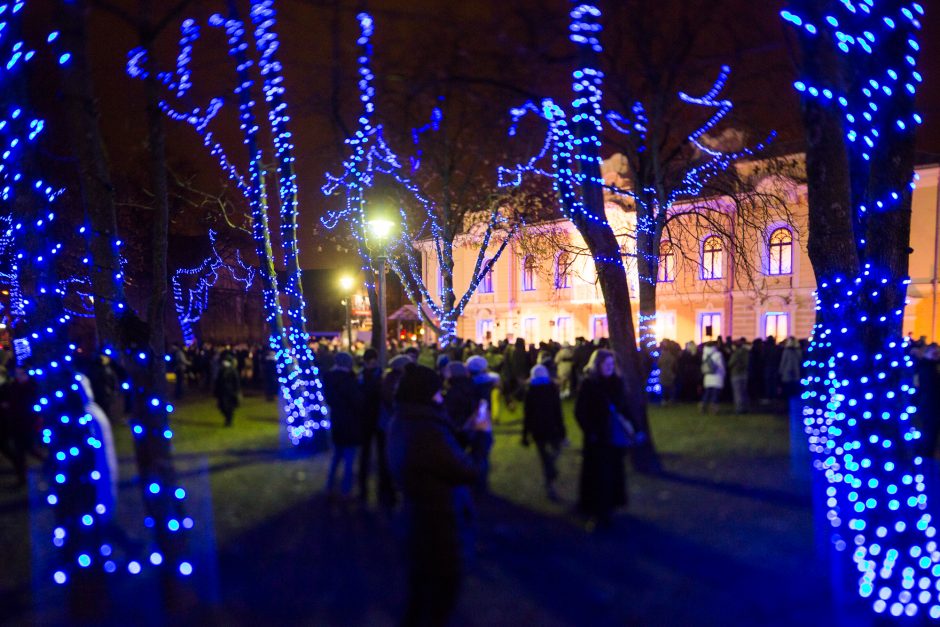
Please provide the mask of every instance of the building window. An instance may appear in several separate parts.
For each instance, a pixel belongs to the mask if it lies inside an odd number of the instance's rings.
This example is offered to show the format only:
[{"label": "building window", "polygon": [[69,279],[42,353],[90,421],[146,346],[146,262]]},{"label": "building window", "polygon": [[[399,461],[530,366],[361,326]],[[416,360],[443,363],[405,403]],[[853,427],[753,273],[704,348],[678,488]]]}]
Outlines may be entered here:
[{"label": "building window", "polygon": [[534,291],[535,289],[536,261],[534,255],[528,255],[523,259],[522,276],[522,291]]},{"label": "building window", "polygon": [[768,243],[768,250],[769,258],[768,273],[771,275],[786,275],[791,274],[792,270],[793,240],[792,234],[790,230],[786,228],[778,228],[771,233]]},{"label": "building window", "polygon": [[569,316],[562,316],[555,319],[555,340],[560,343],[573,343],[573,319]]},{"label": "building window", "polygon": [[699,342],[702,343],[715,340],[722,335],[722,313],[707,312],[699,315]]},{"label": "building window", "polygon": [[554,277],[555,275],[555,289],[562,289],[570,287],[570,272],[571,258],[569,253],[563,251],[556,256]]},{"label": "building window", "polygon": [[702,278],[705,280],[721,279],[723,275],[723,246],[719,237],[715,236],[710,236],[703,241],[702,256]]},{"label": "building window", "polygon": [[677,320],[675,311],[657,311],[656,318],[654,326],[657,340],[660,342],[666,339],[677,341]]},{"label": "building window", "polygon": [[540,337],[538,335],[538,319],[535,317],[525,317],[522,322],[522,328],[523,336],[527,343],[534,343],[540,341]]},{"label": "building window", "polygon": [[606,315],[597,315],[592,317],[592,339],[609,338],[608,321]]},{"label": "building window", "polygon": [[658,275],[658,282],[663,283],[675,282],[676,274],[676,254],[672,245],[668,242],[663,242],[660,248]]},{"label": "building window", "polygon": [[781,312],[768,312],[765,316],[765,329],[764,333],[766,337],[774,337],[777,342],[781,342],[789,336],[789,314]]},{"label": "building window", "polygon": [[487,268],[480,281],[479,286],[479,292],[485,294],[489,294],[493,293],[493,268],[491,264],[492,260],[490,259],[484,259],[482,267]]},{"label": "building window", "polygon": [[482,343],[492,341],[494,329],[494,321],[491,319],[482,319],[478,321],[478,341]]}]

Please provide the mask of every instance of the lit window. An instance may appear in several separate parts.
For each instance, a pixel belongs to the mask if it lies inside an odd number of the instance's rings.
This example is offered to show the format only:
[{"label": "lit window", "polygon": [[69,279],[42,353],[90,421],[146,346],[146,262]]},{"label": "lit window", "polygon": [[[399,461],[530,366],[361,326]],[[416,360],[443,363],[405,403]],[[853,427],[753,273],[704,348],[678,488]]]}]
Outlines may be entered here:
[{"label": "lit window", "polygon": [[670,243],[665,242],[660,246],[660,251],[658,273],[658,282],[662,283],[666,283],[675,281],[676,273],[676,255],[675,251]]},{"label": "lit window", "polygon": [[703,343],[714,340],[721,336],[722,330],[722,313],[702,313],[699,317],[700,324],[699,327],[699,342]]},{"label": "lit window", "polygon": [[478,342],[485,342],[492,341],[494,330],[494,321],[491,319],[482,319],[478,321]]},{"label": "lit window", "polygon": [[770,312],[765,315],[765,337],[773,337],[780,343],[789,336],[789,313]]},{"label": "lit window", "polygon": [[565,252],[561,252],[556,256],[555,271],[555,288],[559,289],[570,288],[570,277],[569,279],[571,261],[569,253]]},{"label": "lit window", "polygon": [[522,276],[522,291],[531,291],[535,290],[535,284],[536,264],[534,256],[528,254],[523,261]]},{"label": "lit window", "polygon": [[592,339],[609,338],[608,320],[606,315],[598,315],[592,317]]},{"label": "lit window", "polygon": [[721,279],[723,275],[723,246],[719,237],[715,236],[711,236],[704,241],[702,251],[702,278],[706,280]]},{"label": "lit window", "polygon": [[530,343],[534,343],[540,340],[538,332],[538,319],[535,317],[527,317],[523,319],[523,336],[526,341]]},{"label": "lit window", "polygon": [[555,319],[555,341],[562,343],[569,343],[573,342],[573,319],[569,316],[562,316]]},{"label": "lit window", "polygon": [[768,245],[769,251],[769,258],[768,273],[771,275],[786,275],[791,274],[792,270],[793,239],[791,231],[786,228],[777,228],[770,236]]},{"label": "lit window", "polygon": [[488,294],[493,293],[493,278],[492,274],[493,268],[491,259],[485,259],[481,268],[486,268],[486,269],[479,283],[479,292],[481,293]]}]

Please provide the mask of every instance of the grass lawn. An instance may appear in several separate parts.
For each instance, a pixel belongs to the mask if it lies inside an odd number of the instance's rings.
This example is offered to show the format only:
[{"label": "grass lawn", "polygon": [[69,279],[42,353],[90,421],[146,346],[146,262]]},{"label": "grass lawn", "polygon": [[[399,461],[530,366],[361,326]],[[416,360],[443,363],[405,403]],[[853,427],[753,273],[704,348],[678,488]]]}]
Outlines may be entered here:
[{"label": "grass lawn", "polygon": [[[666,470],[658,477],[630,474],[630,506],[608,531],[588,534],[574,511],[580,455],[580,434],[572,419],[570,403],[565,405],[571,446],[562,455],[558,488],[561,504],[545,499],[536,450],[520,446],[521,419],[510,411],[500,416],[492,457],[491,496],[479,503],[475,559],[470,566],[455,625],[818,625],[829,612],[825,581],[817,571],[808,488],[795,484],[790,475],[789,428],[785,418],[762,414],[702,416],[691,405],[652,409],[651,427]],[[249,396],[228,430],[210,399],[195,397],[180,404],[174,419],[177,466],[183,475],[207,466],[212,510],[211,531],[218,554],[220,599],[192,620],[201,624],[393,625],[401,609],[405,586],[399,546],[400,521],[371,506],[329,504],[322,494],[329,453],[309,456],[282,445],[274,404]],[[0,497],[0,545],[5,565],[0,571],[0,616],[17,623],[30,623],[30,558],[26,496],[5,490]],[[130,437],[126,429],[116,428],[126,498],[136,499]],[[8,468],[1,466],[0,485],[13,479]],[[192,500],[210,496],[191,492]]]}]

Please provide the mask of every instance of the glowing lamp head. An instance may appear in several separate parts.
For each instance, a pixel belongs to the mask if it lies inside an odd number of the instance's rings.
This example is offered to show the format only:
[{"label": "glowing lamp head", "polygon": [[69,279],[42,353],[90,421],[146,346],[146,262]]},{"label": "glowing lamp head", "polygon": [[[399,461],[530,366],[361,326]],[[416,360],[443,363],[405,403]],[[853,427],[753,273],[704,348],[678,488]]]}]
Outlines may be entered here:
[{"label": "glowing lamp head", "polygon": [[342,276],[340,279],[340,285],[341,289],[345,292],[351,292],[355,284],[355,280],[350,276]]},{"label": "glowing lamp head", "polygon": [[396,224],[390,220],[383,218],[376,218],[368,221],[368,225],[370,237],[373,241],[379,244],[385,244],[388,240],[393,232]]}]

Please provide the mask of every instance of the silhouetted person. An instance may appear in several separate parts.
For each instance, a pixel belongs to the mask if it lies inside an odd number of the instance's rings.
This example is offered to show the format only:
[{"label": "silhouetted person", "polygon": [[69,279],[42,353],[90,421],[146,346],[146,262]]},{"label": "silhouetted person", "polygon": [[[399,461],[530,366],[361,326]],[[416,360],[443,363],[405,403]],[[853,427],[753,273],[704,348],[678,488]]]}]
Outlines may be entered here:
[{"label": "silhouetted person", "polygon": [[335,355],[333,368],[323,378],[324,396],[330,409],[331,431],[334,450],[329,469],[326,487],[328,493],[333,495],[336,472],[341,462],[344,467],[340,490],[343,497],[349,497],[353,486],[355,457],[363,439],[363,405],[362,390],[353,371],[353,359],[349,353],[340,352]]},{"label": "silhouetted person", "polygon": [[14,370],[12,379],[8,380],[0,391],[0,450],[13,464],[17,479],[17,487],[25,485],[27,474],[27,454],[33,447],[35,413],[32,408],[38,398],[35,383],[22,366],[17,366]]},{"label": "silhouetted person", "polygon": [[214,386],[214,394],[217,400],[218,407],[224,417],[226,427],[232,426],[235,410],[239,405],[239,397],[241,389],[240,378],[235,366],[235,361],[231,353],[226,353],[220,360],[220,368]]},{"label": "silhouetted person", "polygon": [[524,400],[524,412],[522,444],[528,446],[530,437],[535,443],[541,462],[547,497],[555,502],[559,498],[553,484],[558,477],[557,463],[566,435],[563,419],[560,390],[549,375],[548,369],[541,365],[535,365],[532,369]]},{"label": "silhouetted person", "polygon": [[403,493],[407,533],[406,544],[409,561],[409,593],[402,625],[408,627],[441,626],[446,624],[456,605],[463,574],[461,527],[470,523],[469,501],[467,487],[478,479],[479,459],[465,453],[457,441],[456,432],[444,413],[441,378],[431,369],[411,363],[405,369],[396,392],[397,410],[390,426],[388,447],[392,473]]},{"label": "silhouetted person", "polygon": [[374,446],[378,469],[379,494],[391,489],[391,478],[389,473],[386,449],[386,435],[379,425],[382,401],[382,370],[378,363],[378,352],[371,347],[363,354],[364,366],[360,376],[360,386],[362,397],[362,447],[359,466],[359,496],[364,501],[368,501],[369,493],[368,487],[371,471]]},{"label": "silhouetted person", "polygon": [[627,504],[626,480],[624,460],[625,449],[614,440],[614,421],[631,420],[631,413],[627,404],[623,382],[616,372],[615,358],[611,351],[599,349],[592,354],[584,373],[575,406],[575,417],[583,433],[583,457],[580,480],[579,509],[590,518],[589,524],[608,525],[615,509]]}]

